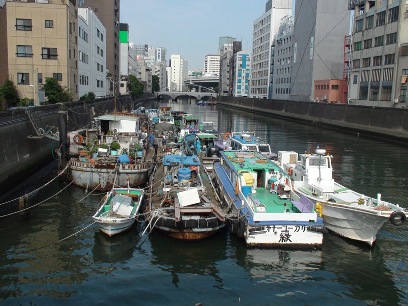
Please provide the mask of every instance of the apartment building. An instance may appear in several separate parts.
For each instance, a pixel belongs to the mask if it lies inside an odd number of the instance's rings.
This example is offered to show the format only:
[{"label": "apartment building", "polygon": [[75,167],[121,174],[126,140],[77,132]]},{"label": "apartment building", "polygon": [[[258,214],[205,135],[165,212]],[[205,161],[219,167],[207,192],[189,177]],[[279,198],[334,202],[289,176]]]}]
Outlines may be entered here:
[{"label": "apartment building", "polygon": [[234,63],[235,61],[234,70],[233,87],[232,95],[236,97],[249,97],[249,84],[251,69],[251,57],[248,51],[238,51],[234,56]]},{"label": "apartment building", "polygon": [[271,66],[270,68],[271,74],[268,93],[268,99],[284,100],[288,100],[291,92],[291,78],[293,55],[293,34],[294,28],[292,16],[286,16],[282,18],[278,32],[275,37],[271,50]]},{"label": "apartment building", "polygon": [[[120,76],[119,72],[120,46],[119,42],[120,6],[120,0],[79,0],[79,7],[89,8],[93,10],[106,29],[106,55],[107,75],[117,83]],[[110,95],[113,95],[113,87],[110,87]],[[115,91],[117,92],[119,86],[116,84]]]},{"label": "apartment building", "polygon": [[257,98],[268,98],[269,85],[271,81],[271,67],[270,63],[271,59],[271,47],[275,36],[278,31],[281,20],[284,16],[291,15],[292,11],[292,0],[268,0],[265,6],[265,13],[256,19],[253,24],[253,41],[251,79],[250,97]]},{"label": "apartment building", "polygon": [[179,55],[171,55],[171,61],[170,68],[171,66],[170,85],[170,91],[180,91],[178,92],[186,91],[186,86],[184,83],[188,76],[188,62]]},{"label": "apartment building", "polygon": [[75,0],[39,0],[26,2],[7,0],[0,9],[0,85],[8,79],[12,80],[16,86],[21,98],[33,99],[35,106],[45,101],[42,87],[47,77],[51,77],[59,81],[62,86],[68,89],[73,99],[77,101],[79,92],[78,83],[78,12]]},{"label": "apartment building", "polygon": [[349,2],[349,9],[354,10],[353,37],[351,58],[352,64],[349,88],[349,103],[354,104],[372,106],[405,108],[407,100],[408,58],[408,9],[407,2],[398,0],[390,1],[372,1],[354,0]]},{"label": "apartment building", "polygon": [[103,97],[107,96],[109,87],[109,81],[106,77],[106,32],[105,28],[93,11],[88,8],[78,8],[78,81],[79,85],[78,96],[80,97],[92,91],[96,97]]},{"label": "apartment building", "polygon": [[204,72],[205,74],[214,75],[219,75],[220,71],[220,55],[206,55],[204,61]]}]

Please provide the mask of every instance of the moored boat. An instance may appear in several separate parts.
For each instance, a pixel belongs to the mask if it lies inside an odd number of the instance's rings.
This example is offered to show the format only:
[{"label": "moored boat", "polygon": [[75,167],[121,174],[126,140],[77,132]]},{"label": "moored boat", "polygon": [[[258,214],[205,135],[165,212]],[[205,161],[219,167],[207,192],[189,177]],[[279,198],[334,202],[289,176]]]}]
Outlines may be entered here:
[{"label": "moored boat", "polygon": [[378,232],[388,220],[395,226],[403,224],[406,219],[407,210],[397,204],[384,201],[381,198],[381,194],[377,194],[376,198],[364,195],[338,183],[333,178],[332,156],[326,153],[325,149],[317,148],[315,153],[310,153],[301,154],[291,151],[282,151],[278,152],[278,162],[284,171],[288,173],[295,192],[312,200],[320,205],[325,227],[329,230],[339,235],[347,238],[365,243],[371,246],[375,243]]},{"label": "moored boat", "polygon": [[141,207],[144,196],[144,192],[143,189],[129,188],[112,188],[112,190],[107,193],[102,204],[94,215],[93,217],[94,221],[98,224],[101,231],[109,236],[115,235],[125,231],[131,228],[135,221],[138,213]]},{"label": "moored boat", "polygon": [[255,136],[255,132],[251,131],[244,131],[242,132],[235,132],[229,133],[229,132],[222,134],[219,138],[215,143],[215,148],[217,151],[224,150],[243,150],[254,151],[259,152],[268,158],[272,159],[272,158],[276,157],[276,154],[272,152],[270,145],[265,141],[260,138]]},{"label": "moored boat", "polygon": [[[96,127],[78,132],[71,136],[76,147],[72,146],[77,152],[77,156],[71,158],[69,166],[70,173],[70,177],[75,185],[87,189],[102,191],[108,191],[113,187],[114,180],[116,177],[116,186],[127,187],[125,186],[138,187],[147,183],[149,171],[152,171],[152,162],[142,160],[143,153],[142,140],[147,137],[148,123],[148,119],[144,114],[120,113],[114,113],[95,118]],[[120,152],[114,151],[119,148]]]},{"label": "moored boat", "polygon": [[193,151],[192,145],[196,138],[194,134],[188,134],[181,148],[181,154],[166,154],[163,158],[162,165],[156,169],[151,186],[155,186],[151,193],[156,195],[151,198],[149,210],[150,210],[150,219],[149,224],[169,236],[181,240],[199,240],[212,236],[225,226],[225,215],[221,208],[212,200],[201,176],[201,163],[199,158]]},{"label": "moored boat", "polygon": [[258,152],[228,150],[220,152],[220,162],[214,163],[214,173],[215,183],[221,196],[230,208],[229,212],[234,215],[230,222],[231,231],[239,237],[244,238],[247,246],[254,247],[308,248],[320,248],[323,240],[323,224],[316,211],[313,203],[303,196],[295,201],[289,185],[288,178],[275,163]]}]

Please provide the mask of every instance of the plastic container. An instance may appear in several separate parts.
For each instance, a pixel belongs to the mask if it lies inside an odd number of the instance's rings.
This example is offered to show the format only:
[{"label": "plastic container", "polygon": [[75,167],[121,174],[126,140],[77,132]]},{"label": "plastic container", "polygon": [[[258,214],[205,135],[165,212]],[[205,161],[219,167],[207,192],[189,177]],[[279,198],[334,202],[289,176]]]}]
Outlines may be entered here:
[{"label": "plastic container", "polygon": [[242,192],[245,197],[247,197],[250,193],[251,195],[251,186],[242,186],[241,189]]},{"label": "plastic container", "polygon": [[178,179],[179,181],[186,180],[190,180],[191,178],[191,170],[188,168],[180,168],[178,171]]}]

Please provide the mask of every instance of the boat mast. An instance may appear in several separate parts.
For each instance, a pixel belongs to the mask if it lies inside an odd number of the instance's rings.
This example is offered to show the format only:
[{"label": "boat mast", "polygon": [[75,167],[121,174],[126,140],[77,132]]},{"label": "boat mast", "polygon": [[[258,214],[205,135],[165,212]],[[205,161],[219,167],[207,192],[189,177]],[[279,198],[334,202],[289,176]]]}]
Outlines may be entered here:
[{"label": "boat mast", "polygon": [[320,149],[318,145],[315,152],[319,155],[319,166],[318,164],[319,174],[318,180],[320,183],[321,179],[321,163],[322,157],[326,152],[326,150],[324,149]]}]

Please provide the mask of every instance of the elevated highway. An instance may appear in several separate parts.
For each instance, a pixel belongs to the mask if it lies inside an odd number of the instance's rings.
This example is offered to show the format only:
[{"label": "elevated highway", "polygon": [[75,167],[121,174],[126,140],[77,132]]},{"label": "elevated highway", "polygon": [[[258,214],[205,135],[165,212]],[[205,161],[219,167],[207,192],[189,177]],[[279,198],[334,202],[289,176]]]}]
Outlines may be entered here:
[{"label": "elevated highway", "polygon": [[197,99],[198,100],[205,99],[203,100],[210,99],[208,98],[214,99],[217,97],[217,93],[213,92],[208,92],[200,91],[202,92],[194,91],[183,92],[165,91],[160,91],[155,93],[157,99],[158,98],[165,98],[167,97],[172,99],[173,100],[177,100],[177,98],[186,97],[193,97]]}]

